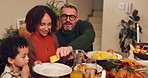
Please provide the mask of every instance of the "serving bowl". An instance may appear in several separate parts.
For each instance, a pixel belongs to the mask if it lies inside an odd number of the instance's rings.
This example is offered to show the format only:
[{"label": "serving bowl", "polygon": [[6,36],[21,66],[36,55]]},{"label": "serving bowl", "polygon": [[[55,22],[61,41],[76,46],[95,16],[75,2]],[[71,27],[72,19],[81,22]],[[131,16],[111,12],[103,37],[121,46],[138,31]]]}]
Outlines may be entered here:
[{"label": "serving bowl", "polygon": [[138,53],[134,53],[135,56],[143,60],[148,60],[148,55],[146,54]]},{"label": "serving bowl", "polygon": [[148,60],[148,43],[138,43],[140,44],[135,44],[134,46],[135,48],[133,52],[135,56],[143,60]]}]

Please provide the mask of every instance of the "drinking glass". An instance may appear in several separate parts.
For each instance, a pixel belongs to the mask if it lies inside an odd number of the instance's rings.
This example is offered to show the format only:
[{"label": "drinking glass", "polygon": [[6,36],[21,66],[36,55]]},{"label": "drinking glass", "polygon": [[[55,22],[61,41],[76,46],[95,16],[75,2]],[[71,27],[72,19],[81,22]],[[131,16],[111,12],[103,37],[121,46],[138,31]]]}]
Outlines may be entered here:
[{"label": "drinking glass", "polygon": [[95,74],[97,71],[97,65],[96,60],[95,60],[91,58],[87,58],[86,65],[86,67],[85,72],[88,73],[89,73],[89,78],[94,78]]},{"label": "drinking glass", "polygon": [[70,78],[83,78],[82,71],[81,71],[76,68],[76,71],[75,68],[76,67],[80,66],[81,67],[82,60],[84,55],[84,51],[79,49],[76,49],[78,50],[74,50],[72,53],[74,58],[73,62],[74,61],[72,68],[72,71],[70,75]]}]

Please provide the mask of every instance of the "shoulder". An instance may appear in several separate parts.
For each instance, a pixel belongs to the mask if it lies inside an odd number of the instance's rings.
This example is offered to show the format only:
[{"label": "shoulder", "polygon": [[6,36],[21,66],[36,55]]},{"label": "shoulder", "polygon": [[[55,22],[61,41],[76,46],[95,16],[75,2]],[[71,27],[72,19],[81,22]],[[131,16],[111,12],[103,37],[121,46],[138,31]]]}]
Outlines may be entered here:
[{"label": "shoulder", "polygon": [[63,33],[62,32],[62,27],[56,31],[55,34],[56,35]]},{"label": "shoulder", "polygon": [[54,39],[58,38],[57,37],[55,33],[51,33],[51,35],[53,38]]},{"label": "shoulder", "polygon": [[31,41],[32,40],[31,36],[30,36],[26,38],[27,41]]},{"label": "shoulder", "polygon": [[93,25],[89,22],[88,21],[78,20],[75,27],[77,28],[84,29],[93,29]]},{"label": "shoulder", "polygon": [[58,46],[59,48],[59,45],[57,37],[55,34],[56,33],[51,33],[51,35],[54,41],[56,49]]},{"label": "shoulder", "polygon": [[12,74],[9,72],[11,72],[10,68],[6,65],[3,73],[1,74],[0,78],[12,78]]},{"label": "shoulder", "polygon": [[88,21],[82,20],[78,20],[77,23],[78,24],[92,24]]}]

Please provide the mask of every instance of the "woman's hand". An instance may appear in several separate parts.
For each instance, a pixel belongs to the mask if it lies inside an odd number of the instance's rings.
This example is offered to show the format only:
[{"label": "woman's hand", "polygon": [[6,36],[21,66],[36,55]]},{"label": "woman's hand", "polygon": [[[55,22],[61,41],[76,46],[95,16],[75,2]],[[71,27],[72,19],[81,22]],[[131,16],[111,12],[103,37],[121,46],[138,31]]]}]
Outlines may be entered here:
[{"label": "woman's hand", "polygon": [[36,60],[34,63],[34,65],[41,64],[43,63],[39,60]]},{"label": "woman's hand", "polygon": [[21,71],[20,72],[20,73],[22,77],[23,78],[29,78],[30,72],[30,70],[28,64],[27,64],[25,65],[24,65]]},{"label": "woman's hand", "polygon": [[73,49],[72,46],[67,46],[65,47],[60,47],[56,50],[56,54],[57,58],[63,57],[69,55],[71,51],[72,53]]}]

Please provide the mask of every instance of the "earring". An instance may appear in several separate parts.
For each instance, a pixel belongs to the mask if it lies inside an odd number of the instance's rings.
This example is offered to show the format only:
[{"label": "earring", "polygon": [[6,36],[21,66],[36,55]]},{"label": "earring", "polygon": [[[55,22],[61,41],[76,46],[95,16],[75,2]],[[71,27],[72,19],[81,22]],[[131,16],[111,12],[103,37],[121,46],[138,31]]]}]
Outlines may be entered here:
[{"label": "earring", "polygon": [[51,29],[49,31],[51,34]]}]

